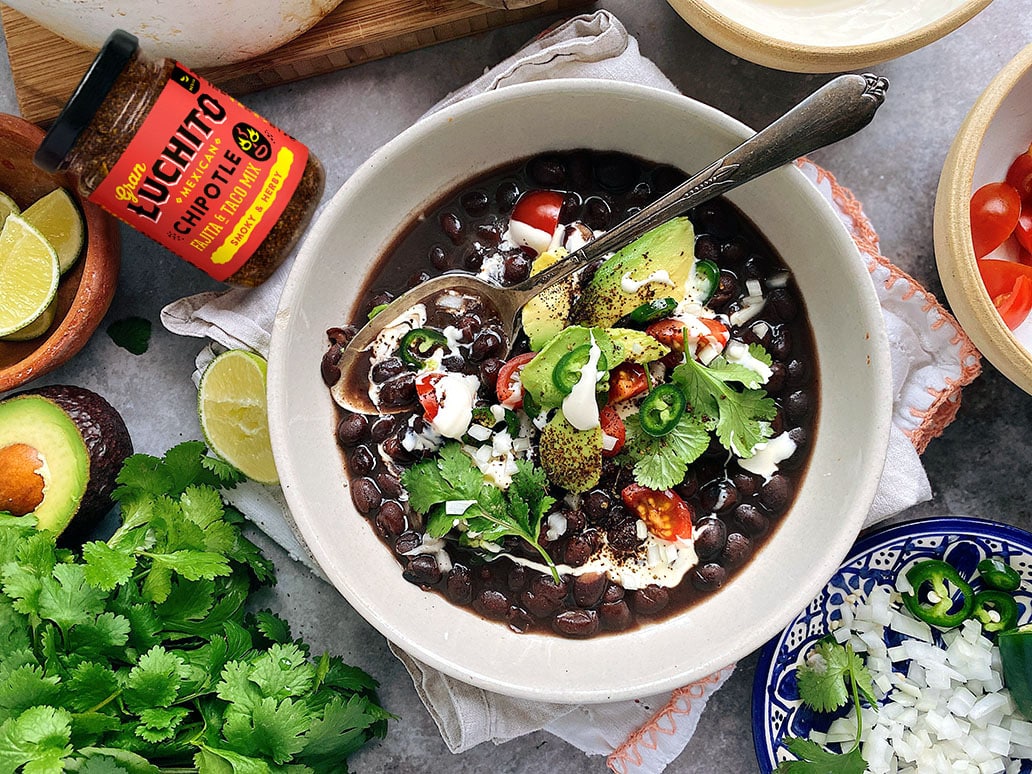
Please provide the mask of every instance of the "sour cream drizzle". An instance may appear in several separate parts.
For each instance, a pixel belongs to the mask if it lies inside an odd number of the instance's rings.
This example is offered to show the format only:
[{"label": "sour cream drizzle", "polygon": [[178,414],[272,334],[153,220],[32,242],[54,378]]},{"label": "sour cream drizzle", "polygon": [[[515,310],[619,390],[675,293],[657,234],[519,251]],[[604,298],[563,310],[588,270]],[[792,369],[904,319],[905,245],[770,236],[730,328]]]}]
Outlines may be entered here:
[{"label": "sour cream drizzle", "polygon": [[599,378],[598,363],[601,356],[601,350],[597,345],[593,334],[591,334],[589,356],[587,363],[580,370],[580,377],[569,394],[564,399],[562,405],[563,414],[569,423],[577,430],[588,430],[600,426],[599,411],[595,398],[595,388]]},{"label": "sour cream drizzle", "polygon": [[624,293],[630,294],[635,293],[642,287],[651,283],[666,285],[673,287],[675,284],[668,271],[660,268],[641,280],[633,280],[630,270],[621,277],[621,288]]}]

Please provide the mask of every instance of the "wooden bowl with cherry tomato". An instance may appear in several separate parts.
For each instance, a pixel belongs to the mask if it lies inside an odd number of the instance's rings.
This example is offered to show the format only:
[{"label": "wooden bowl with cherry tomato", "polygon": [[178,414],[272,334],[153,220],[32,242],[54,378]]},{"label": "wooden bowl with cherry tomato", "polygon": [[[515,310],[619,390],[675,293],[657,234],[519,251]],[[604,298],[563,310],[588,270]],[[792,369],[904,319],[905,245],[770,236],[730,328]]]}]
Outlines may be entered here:
[{"label": "wooden bowl with cherry tomato", "polygon": [[956,137],[945,162],[936,197],[934,225],[935,255],[942,283],[954,314],[981,352],[1005,376],[1032,395],[1032,116],[1027,108],[1032,102],[1032,45],[1028,45],[999,72],[971,108]]}]

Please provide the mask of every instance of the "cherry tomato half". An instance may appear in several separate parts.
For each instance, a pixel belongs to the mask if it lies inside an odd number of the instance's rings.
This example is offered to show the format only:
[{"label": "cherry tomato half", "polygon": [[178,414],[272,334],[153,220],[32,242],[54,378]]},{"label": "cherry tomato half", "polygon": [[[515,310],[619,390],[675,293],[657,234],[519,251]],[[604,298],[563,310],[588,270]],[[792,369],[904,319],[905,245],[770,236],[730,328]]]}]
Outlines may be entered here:
[{"label": "cherry tomato half", "polygon": [[987,259],[978,261],[979,270],[984,284],[990,297],[1004,318],[1004,322],[1012,329],[1023,321],[1032,307],[1032,266],[1009,261]]},{"label": "cherry tomato half", "polygon": [[609,372],[610,384],[607,403],[611,405],[624,401],[644,392],[648,389],[648,381],[644,366],[638,364],[625,361]]},{"label": "cherry tomato half", "polygon": [[984,257],[1001,245],[1013,232],[1017,224],[1021,209],[1021,199],[1016,189],[1007,182],[995,182],[982,186],[973,194],[970,204],[970,215],[973,246],[976,258]]},{"label": "cherry tomato half", "polygon": [[1027,205],[1023,204],[1023,207],[1014,231],[1014,234],[1018,241],[1026,252],[1032,252],[1032,200]]},{"label": "cherry tomato half", "polygon": [[631,483],[621,491],[621,497],[625,505],[639,515],[653,535],[661,539],[673,542],[679,539],[690,539],[692,535],[692,520],[694,515],[692,507],[675,492],[669,489],[661,491],[650,489]]},{"label": "cherry tomato half", "polygon": [[521,222],[548,234],[553,234],[559,222],[559,218],[564,199],[561,193],[549,190],[534,190],[523,193],[516,203],[510,219]]},{"label": "cherry tomato half", "polygon": [[626,441],[626,429],[623,421],[615,409],[610,406],[606,406],[600,410],[599,416],[600,426],[604,435],[614,439],[613,448],[609,449],[603,448],[602,457],[615,457],[623,448]]},{"label": "cherry tomato half", "polygon": [[427,373],[420,376],[416,379],[416,389],[418,400],[423,408],[425,417],[427,421],[432,422],[438,413],[440,406],[435,387],[438,381],[442,378],[442,374],[438,373]]},{"label": "cherry tomato half", "polygon": [[1000,295],[993,298],[993,302],[1008,328],[1014,330],[1025,320],[1032,308],[1032,278],[1023,275],[1018,277],[1011,291]]},{"label": "cherry tomato half", "polygon": [[1023,202],[1032,199],[1032,146],[1028,151],[1018,155],[1009,167],[1005,180],[1016,189]]},{"label": "cherry tomato half", "polygon": [[[646,329],[646,333],[667,346],[675,352],[685,352],[684,331],[687,326],[682,320],[674,318],[659,321],[650,325]],[[718,320],[710,318],[697,318],[708,329],[706,333],[702,333],[692,342],[692,334],[689,330],[690,342],[696,345],[694,351],[698,352],[707,347],[715,347],[718,352],[723,350],[729,339],[728,329]]]},{"label": "cherry tomato half", "polygon": [[496,393],[500,403],[510,409],[517,409],[523,406],[523,395],[522,386],[518,383],[519,373],[523,367],[535,357],[536,353],[528,352],[516,356],[507,361],[499,370],[496,385]]}]

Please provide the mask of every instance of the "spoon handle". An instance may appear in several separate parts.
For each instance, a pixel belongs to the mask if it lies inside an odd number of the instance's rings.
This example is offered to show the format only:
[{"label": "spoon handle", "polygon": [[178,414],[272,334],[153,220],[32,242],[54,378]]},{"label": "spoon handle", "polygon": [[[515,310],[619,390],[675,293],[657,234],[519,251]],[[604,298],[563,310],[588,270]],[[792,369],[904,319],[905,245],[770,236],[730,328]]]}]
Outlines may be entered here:
[{"label": "spoon handle", "polygon": [[868,124],[883,101],[889,84],[886,79],[872,75],[847,74],[835,78],[765,128],[673,190],[552,266],[512,288],[526,300],[587,264],[630,243],[654,227],[698,205],[802,156],[853,134]]}]

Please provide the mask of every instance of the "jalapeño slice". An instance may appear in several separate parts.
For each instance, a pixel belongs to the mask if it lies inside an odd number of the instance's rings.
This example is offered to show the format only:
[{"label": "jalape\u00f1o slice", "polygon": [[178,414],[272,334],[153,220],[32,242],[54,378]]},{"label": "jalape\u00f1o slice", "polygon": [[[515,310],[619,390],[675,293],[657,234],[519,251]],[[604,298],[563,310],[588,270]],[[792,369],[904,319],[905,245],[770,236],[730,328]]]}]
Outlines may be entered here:
[{"label": "jalape\u00f1o slice", "polygon": [[641,430],[653,437],[661,437],[672,431],[684,413],[686,405],[685,395],[676,384],[667,383],[655,387],[646,397],[640,406],[639,419]]},{"label": "jalape\u00f1o slice", "polygon": [[971,616],[982,624],[983,630],[989,633],[997,633],[1011,629],[1016,625],[1019,612],[1017,603],[1011,595],[1003,591],[992,589],[977,592],[974,596],[973,605]]},{"label": "jalape\u00f1o slice", "polygon": [[[913,589],[913,593],[903,593],[903,599],[906,607],[914,616],[927,623],[945,628],[951,628],[957,626],[969,617],[974,606],[974,593],[972,588],[953,566],[943,560],[929,559],[917,563],[908,570],[905,577]],[[960,599],[955,601],[954,595],[959,593]]]},{"label": "jalape\u00f1o slice", "polygon": [[977,566],[978,572],[985,583],[992,588],[1004,591],[1013,591],[1018,589],[1021,583],[1021,576],[1015,569],[997,557],[990,557],[980,561]]},{"label": "jalape\u00f1o slice", "polygon": [[720,279],[720,268],[712,261],[703,259],[695,262],[694,268],[693,287],[698,293],[698,301],[704,305],[712,298],[718,288]]},{"label": "jalape\u00f1o slice", "polygon": [[653,299],[637,307],[618,322],[616,327],[621,327],[625,324],[631,326],[643,326],[668,316],[677,308],[677,301],[671,297]]},{"label": "jalape\u00f1o slice", "polygon": [[447,347],[447,339],[441,332],[426,328],[416,328],[405,333],[400,342],[399,353],[402,360],[409,365],[420,367],[438,347]]},{"label": "jalape\u00f1o slice", "polygon": [[[576,347],[561,358],[552,373],[553,384],[564,395],[570,394],[575,386],[581,378],[584,366],[588,364],[591,354],[592,344],[583,344]],[[596,372],[604,372],[608,370],[608,363],[604,353],[600,352],[596,367]]]}]

